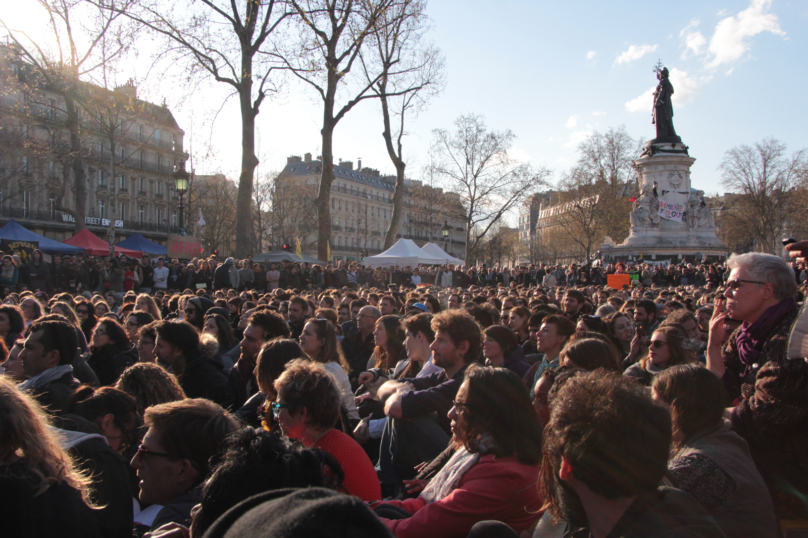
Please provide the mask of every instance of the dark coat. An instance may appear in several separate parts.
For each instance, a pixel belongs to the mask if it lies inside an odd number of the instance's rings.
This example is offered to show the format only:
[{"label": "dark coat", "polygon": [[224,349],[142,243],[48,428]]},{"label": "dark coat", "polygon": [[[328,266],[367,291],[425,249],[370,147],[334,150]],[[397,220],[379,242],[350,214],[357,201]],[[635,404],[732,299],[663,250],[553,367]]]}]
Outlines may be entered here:
[{"label": "dark coat", "polygon": [[111,344],[98,348],[91,348],[91,353],[87,362],[91,368],[95,371],[101,386],[111,386],[115,384],[123,371],[130,366],[137,362],[138,358],[137,349],[128,343],[124,346],[115,344]]},{"label": "dark coat", "polygon": [[[227,380],[226,397],[222,407],[234,412],[241,408],[248,399],[258,391],[257,382],[255,378],[252,374],[244,381],[239,370],[239,364],[243,359],[239,359],[235,366],[231,369],[227,375]],[[246,363],[246,366],[250,371],[254,370],[255,365],[251,363]]]},{"label": "dark coat", "polygon": [[23,459],[7,465],[0,465],[0,505],[2,509],[2,534],[4,538],[30,537],[89,538],[101,537],[97,522],[91,511],[82,500],[79,492],[64,483],[55,484],[41,494],[37,495],[39,481]]},{"label": "dark coat", "polygon": [[222,264],[215,270],[214,275],[214,289],[216,290],[229,289],[233,287],[231,282],[230,275],[230,266]]},{"label": "dark coat", "polygon": [[94,436],[101,434],[90,421],[75,415],[65,415],[55,423],[60,429],[87,435],[77,437],[70,442],[69,453],[77,462],[80,468],[93,476],[94,501],[103,509],[92,511],[104,538],[128,538],[132,535],[133,507],[128,474],[129,462],[109,446],[105,440]]},{"label": "dark coat", "polygon": [[227,377],[222,373],[221,368],[213,359],[203,357],[199,351],[194,351],[190,356],[186,358],[184,371],[179,377],[179,382],[187,398],[204,398],[212,401],[220,405],[224,403],[226,397]]},{"label": "dark coat", "polygon": [[72,373],[68,372],[61,377],[51,381],[39,390],[33,393],[34,398],[52,415],[61,415],[67,408],[75,390],[80,386],[79,381],[75,379]]}]

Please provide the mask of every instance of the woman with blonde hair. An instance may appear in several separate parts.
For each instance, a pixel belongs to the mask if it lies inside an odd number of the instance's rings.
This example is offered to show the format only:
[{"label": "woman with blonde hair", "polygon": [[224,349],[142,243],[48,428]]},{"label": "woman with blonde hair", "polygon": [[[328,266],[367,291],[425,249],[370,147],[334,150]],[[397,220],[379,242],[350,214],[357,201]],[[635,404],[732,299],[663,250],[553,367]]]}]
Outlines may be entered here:
[{"label": "woman with blonde hair", "polygon": [[300,347],[311,361],[323,364],[335,379],[341,394],[341,402],[344,406],[349,418],[354,421],[358,421],[360,417],[355,404],[355,399],[348,376],[350,366],[343,354],[342,347],[338,344],[334,325],[325,319],[310,319],[305,325],[302,333],[299,338]]},{"label": "woman with blonde hair", "polygon": [[137,296],[134,311],[143,311],[149,313],[156,320],[161,320],[162,316],[161,312],[153,298],[147,294],[142,293]]},{"label": "woman with blonde hair", "polygon": [[3,535],[20,536],[100,537],[97,523],[91,509],[93,505],[90,499],[90,478],[81,472],[67,453],[62,449],[43,409],[27,394],[17,389],[10,379],[0,376],[0,499],[3,504]]}]

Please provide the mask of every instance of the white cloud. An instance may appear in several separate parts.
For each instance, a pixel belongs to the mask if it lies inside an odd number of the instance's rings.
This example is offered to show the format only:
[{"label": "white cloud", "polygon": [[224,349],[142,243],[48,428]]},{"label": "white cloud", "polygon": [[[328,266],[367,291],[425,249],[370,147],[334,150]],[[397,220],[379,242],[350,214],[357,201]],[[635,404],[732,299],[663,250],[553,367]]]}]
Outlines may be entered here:
[{"label": "white cloud", "polygon": [[587,60],[590,60],[595,59],[598,53],[595,51],[589,51],[586,56]]},{"label": "white cloud", "polygon": [[[697,81],[686,72],[675,68],[671,68],[669,77],[674,89],[674,94],[672,98],[674,106],[681,106],[691,101],[698,87]],[[653,94],[656,87],[652,87],[641,95],[625,103],[625,107],[628,112],[646,112],[651,113],[653,106]]]},{"label": "white cloud", "polygon": [[587,125],[586,130],[576,131],[572,132],[569,141],[564,145],[567,147],[577,147],[580,143],[584,141],[593,135],[592,125]]},{"label": "white cloud", "polygon": [[653,94],[656,87],[652,87],[641,95],[625,103],[625,107],[628,112],[636,112],[645,111],[650,112],[653,107]]},{"label": "white cloud", "polygon": [[531,161],[531,157],[529,153],[519,148],[511,148],[508,152],[508,156],[512,159],[518,162],[526,163]]},{"label": "white cloud", "polygon": [[716,67],[722,64],[739,60],[749,49],[748,38],[764,32],[770,32],[776,35],[785,36],[785,32],[780,27],[777,15],[767,12],[772,0],[752,0],[750,6],[745,10],[740,12],[737,17],[730,16],[725,18],[718,23],[709,45],[709,51],[713,59],[708,63],[708,67]]},{"label": "white cloud", "polygon": [[565,124],[565,127],[569,129],[576,127],[578,120],[581,116],[574,115],[569,118]]},{"label": "white cloud", "polygon": [[613,65],[618,65],[631,62],[639,59],[649,53],[653,52],[657,49],[658,45],[651,45],[645,44],[640,46],[632,45],[625,51],[617,57]]},{"label": "white cloud", "polygon": [[700,55],[706,51],[707,39],[696,29],[700,23],[698,19],[693,19],[685,28],[681,30],[679,36],[682,40],[685,49],[682,55],[682,59],[686,59],[690,53],[697,56]]},{"label": "white cloud", "polygon": [[596,116],[605,115],[606,113],[607,112],[596,111],[592,113],[592,114]]}]

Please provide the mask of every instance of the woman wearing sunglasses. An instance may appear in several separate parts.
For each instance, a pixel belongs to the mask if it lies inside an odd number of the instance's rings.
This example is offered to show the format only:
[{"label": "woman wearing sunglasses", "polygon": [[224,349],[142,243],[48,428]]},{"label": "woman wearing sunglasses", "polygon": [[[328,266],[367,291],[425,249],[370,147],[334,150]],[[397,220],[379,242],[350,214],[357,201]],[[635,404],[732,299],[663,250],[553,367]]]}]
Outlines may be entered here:
[{"label": "woman wearing sunglasses", "polygon": [[624,375],[635,378],[638,382],[645,386],[650,386],[657,375],[668,368],[676,365],[694,363],[696,359],[695,351],[686,333],[676,325],[666,325],[660,327],[652,334],[647,354],[637,363],[625,370]]}]

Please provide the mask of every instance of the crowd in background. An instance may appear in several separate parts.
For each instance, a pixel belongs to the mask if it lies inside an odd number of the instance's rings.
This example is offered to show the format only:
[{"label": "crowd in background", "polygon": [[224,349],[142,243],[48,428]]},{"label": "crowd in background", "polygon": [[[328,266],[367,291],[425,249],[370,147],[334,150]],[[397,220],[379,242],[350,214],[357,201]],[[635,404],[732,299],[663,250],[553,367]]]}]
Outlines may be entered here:
[{"label": "crowd in background", "polygon": [[[51,256],[35,251],[26,264],[15,254],[4,256],[0,277],[0,367],[0,495],[10,536],[314,536],[334,532],[362,536],[434,537],[569,536],[776,536],[808,525],[808,363],[787,353],[805,296],[806,266],[763,254],[734,255],[725,263],[571,265],[567,266],[369,268],[355,262],[318,265],[209,258],[180,263],[176,260]],[[630,284],[614,289],[606,285],[610,274],[632,274]],[[790,247],[802,259],[808,243]]]}]

